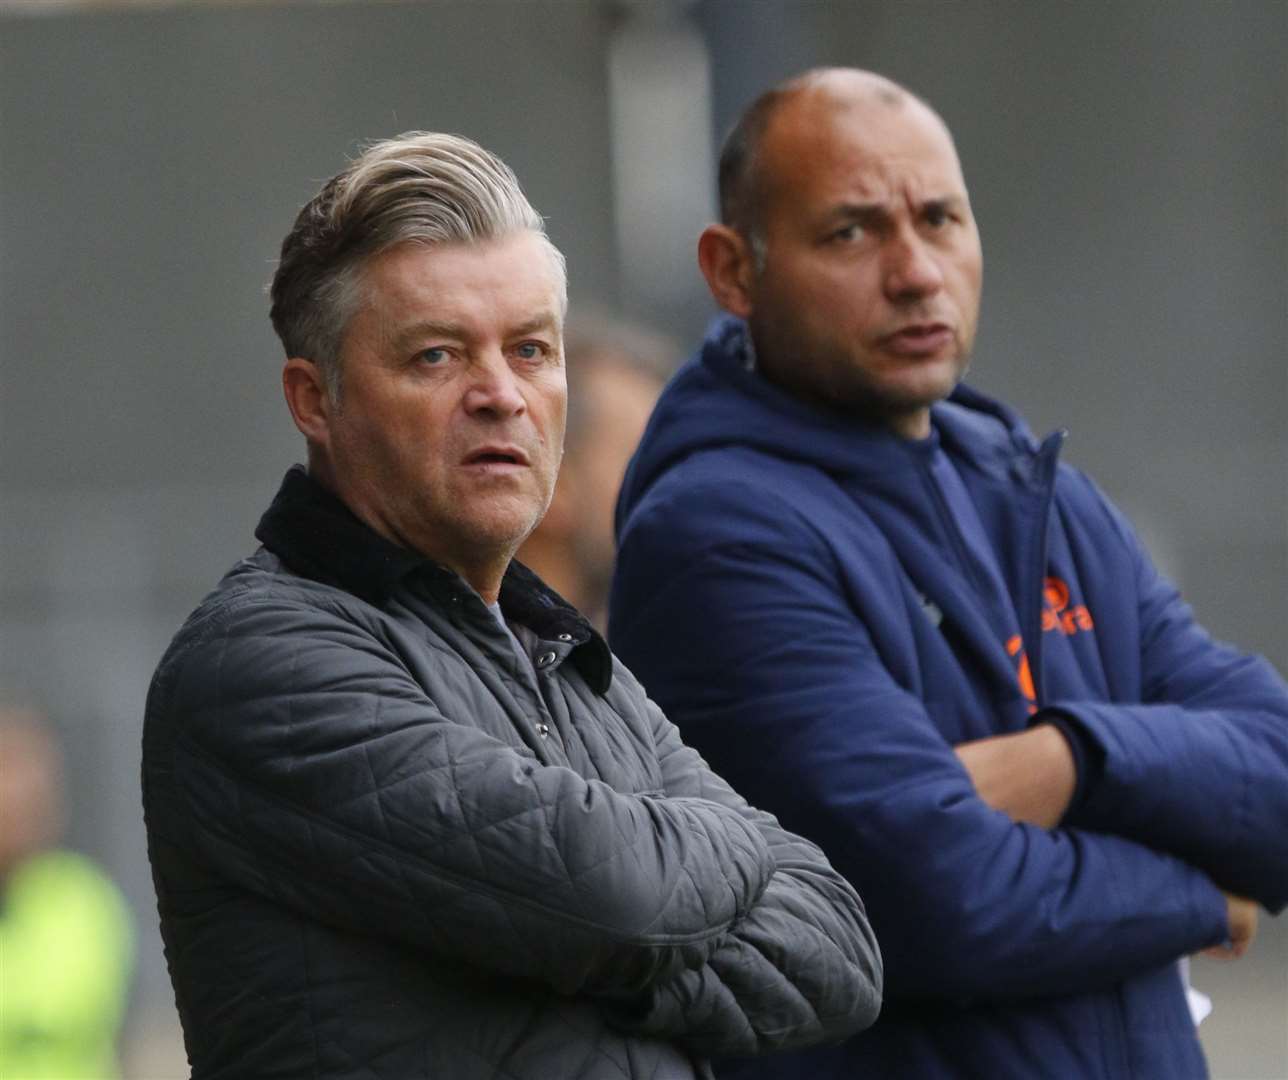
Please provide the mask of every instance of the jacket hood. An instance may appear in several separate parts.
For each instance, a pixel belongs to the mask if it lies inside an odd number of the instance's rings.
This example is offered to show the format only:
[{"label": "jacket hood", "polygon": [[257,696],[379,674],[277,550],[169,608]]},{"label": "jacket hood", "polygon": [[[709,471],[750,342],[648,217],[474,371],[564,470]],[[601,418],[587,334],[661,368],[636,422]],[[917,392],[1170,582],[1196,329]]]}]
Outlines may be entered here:
[{"label": "jacket hood", "polygon": [[933,437],[919,441],[904,440],[887,430],[799,401],[754,371],[754,352],[746,323],[724,315],[713,322],[699,351],[676,372],[661,396],[624,478],[615,519],[619,533],[631,510],[661,475],[695,452],[736,446],[761,451],[779,458],[807,462],[832,474],[891,476],[914,465],[918,456],[931,452],[939,438],[986,469],[1003,468],[1014,461],[1017,451],[1030,455],[1037,449],[1034,438],[1022,419],[1012,409],[961,383],[946,400],[932,407]]}]

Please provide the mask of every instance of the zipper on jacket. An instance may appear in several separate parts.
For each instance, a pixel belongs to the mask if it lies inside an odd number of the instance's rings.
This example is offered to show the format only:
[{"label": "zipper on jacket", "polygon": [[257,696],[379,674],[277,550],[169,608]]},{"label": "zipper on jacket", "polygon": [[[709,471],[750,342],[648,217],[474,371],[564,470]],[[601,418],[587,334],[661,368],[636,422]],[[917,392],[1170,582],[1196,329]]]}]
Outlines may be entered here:
[{"label": "zipper on jacket", "polygon": [[923,484],[929,491],[940,521],[962,573],[977,596],[982,598],[991,594],[992,590],[981,578],[975,562],[968,549],[967,543],[938,483],[932,474],[928,463],[919,461],[918,466]]},{"label": "zipper on jacket", "polygon": [[1063,428],[1048,436],[1039,447],[1034,463],[1035,480],[1040,487],[1038,495],[1037,537],[1031,552],[1031,563],[1021,580],[1031,587],[1036,587],[1035,595],[1022,597],[1017,605],[1025,651],[1028,657],[1036,705],[1041,706],[1044,697],[1042,679],[1042,618],[1044,599],[1044,583],[1046,575],[1050,518],[1059,454],[1068,432]]}]

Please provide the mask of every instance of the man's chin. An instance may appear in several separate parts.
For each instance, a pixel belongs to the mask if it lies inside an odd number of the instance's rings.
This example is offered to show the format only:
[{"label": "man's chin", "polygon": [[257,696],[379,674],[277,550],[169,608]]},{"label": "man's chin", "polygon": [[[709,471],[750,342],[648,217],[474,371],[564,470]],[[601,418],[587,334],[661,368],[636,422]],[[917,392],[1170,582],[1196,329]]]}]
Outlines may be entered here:
[{"label": "man's chin", "polygon": [[967,365],[954,360],[944,362],[918,371],[903,373],[902,377],[885,380],[884,384],[870,388],[873,398],[883,403],[889,411],[903,413],[927,408],[947,398],[965,375]]},{"label": "man's chin", "polygon": [[883,425],[893,420],[923,412],[950,395],[959,380],[953,379],[915,385],[870,385],[853,388],[844,400],[834,403],[840,411],[868,422]]},{"label": "man's chin", "polygon": [[500,552],[514,552],[536,527],[543,515],[535,512],[530,508],[496,508],[489,513],[476,515],[463,524],[462,532],[467,535],[471,543],[482,549]]}]

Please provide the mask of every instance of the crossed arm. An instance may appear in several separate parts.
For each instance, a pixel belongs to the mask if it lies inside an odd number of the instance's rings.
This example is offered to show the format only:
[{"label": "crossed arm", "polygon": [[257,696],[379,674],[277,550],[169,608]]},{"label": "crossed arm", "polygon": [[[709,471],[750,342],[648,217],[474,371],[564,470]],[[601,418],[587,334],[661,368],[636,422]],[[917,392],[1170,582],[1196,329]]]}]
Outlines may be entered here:
[{"label": "crossed arm", "polygon": [[[1133,563],[1139,624],[1141,703],[1055,701],[1038,715],[1027,732],[958,745],[955,750],[984,801],[1015,819],[1053,828],[1060,823],[1124,836],[1183,858],[1209,873],[1225,893],[1230,937],[1220,955],[1242,955],[1255,934],[1258,903],[1277,913],[1288,901],[1288,685],[1263,661],[1214,642],[1197,623],[1173,586],[1158,573],[1129,524],[1107,501],[1101,500],[1107,533],[1116,533]],[[1077,805],[1069,805],[1075,786],[1082,788]]]},{"label": "crossed arm", "polygon": [[622,1024],[713,1053],[742,1053],[842,1037],[873,1021],[880,1001],[880,959],[857,897],[817,850],[750,807],[709,771],[650,703],[648,718],[665,782],[662,793],[634,795],[537,759],[439,711],[386,645],[366,631],[308,608],[270,603],[252,605],[181,650],[148,706],[178,728],[169,760],[184,809],[181,840],[242,886],[333,926],[387,937],[481,970],[538,981],[562,993],[596,997]]},{"label": "crossed arm", "polygon": [[[617,622],[615,644],[720,773],[755,802],[777,811],[787,827],[815,838],[862,895],[881,936],[889,996],[1000,1000],[1100,986],[1228,939],[1241,908],[1217,887],[1273,905],[1288,876],[1280,836],[1288,834],[1288,813],[1278,807],[1288,786],[1288,750],[1281,750],[1283,683],[1233,658],[1209,689],[1209,704],[1169,705],[1170,715],[1129,714],[1134,707],[1105,706],[1140,736],[1158,772],[1177,767],[1147,736],[1171,728],[1230,747],[1221,762],[1208,761],[1220,790],[1240,793],[1244,802],[1197,830],[1182,775],[1173,790],[1153,777],[1134,803],[1129,794],[1140,760],[1109,757],[1074,818],[1063,813],[1073,786],[1062,735],[1050,726],[953,752],[930,711],[956,705],[925,701],[899,684],[856,610],[882,623],[883,642],[905,633],[885,600],[864,597],[902,578],[898,563],[869,566],[860,580],[839,579],[830,542],[789,501],[724,483],[698,486],[632,521],[623,538],[617,607],[631,616]],[[1091,731],[1098,720],[1076,704],[1056,703]],[[1007,757],[1030,754],[1045,768],[1010,768]],[[1230,815],[1244,813],[1252,825],[1231,831]],[[1203,768],[1202,754],[1185,759],[1196,772]],[[1174,684],[1161,696],[1185,701]],[[1254,745],[1270,751],[1247,760]]]},{"label": "crossed arm", "polygon": [[[647,702],[667,794],[737,807],[754,824],[768,845],[776,866],[767,888],[742,921],[726,933],[703,965],[651,990],[628,1025],[634,1030],[679,1039],[693,1050],[711,1056],[741,1056],[835,1041],[872,1024],[880,1007],[883,979],[882,958],[859,897],[817,846],[785,830],[772,816],[749,806],[680,739],[678,731],[652,702]],[[635,682],[623,668],[616,677]]]},{"label": "crossed arm", "polygon": [[[954,751],[969,775],[978,797],[993,809],[1004,812],[1016,822],[1025,822],[1046,829],[1057,828],[1068,809],[1078,780],[1075,757],[1064,734],[1052,723],[1039,723],[1023,732],[991,737],[956,745]],[[1258,905],[1252,900],[1225,891],[1229,932],[1228,945],[1204,950],[1219,958],[1239,958],[1246,952],[1257,932]]]}]

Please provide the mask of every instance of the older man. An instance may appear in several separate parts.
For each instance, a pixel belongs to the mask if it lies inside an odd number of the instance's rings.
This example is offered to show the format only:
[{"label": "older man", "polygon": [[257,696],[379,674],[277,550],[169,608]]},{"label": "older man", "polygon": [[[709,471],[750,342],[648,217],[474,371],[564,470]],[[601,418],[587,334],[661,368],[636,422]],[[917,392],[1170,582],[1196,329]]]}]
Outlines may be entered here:
[{"label": "older man", "polygon": [[843,1036],[872,1021],[879,1003],[880,962],[857,897],[815,848],[748,806],[692,753],[588,623],[511,557],[547,508],[561,455],[565,416],[563,262],[505,165],[459,137],[413,134],[373,146],[306,205],[285,242],[273,287],[273,321],[286,349],[283,385],[293,419],[308,442],[308,469],[293,468],[256,531],[263,547],[235,567],[185,624],[160,664],[147,702],[143,795],[162,929],[194,1078],[687,1078],[709,1075],[708,1054],[749,1054]]},{"label": "older man", "polygon": [[1128,525],[1084,476],[1058,463],[1059,435],[1037,444],[1014,412],[959,383],[975,337],[982,269],[980,242],[954,145],[940,117],[905,90],[871,73],[822,69],[777,87],[750,106],[721,157],[722,220],[700,238],[700,266],[726,318],[663,394],[623,488],[611,640],[690,739],[737,788],[816,841],[864,895],[886,957],[887,1006],[875,1028],[840,1047],[730,1070],[728,1076],[977,1078],[1194,1077],[1206,1072],[1176,960],[1222,942],[1238,954],[1255,931],[1257,903],[1277,912],[1288,898],[1288,688],[1269,666],[1211,641],[1149,560]]}]

